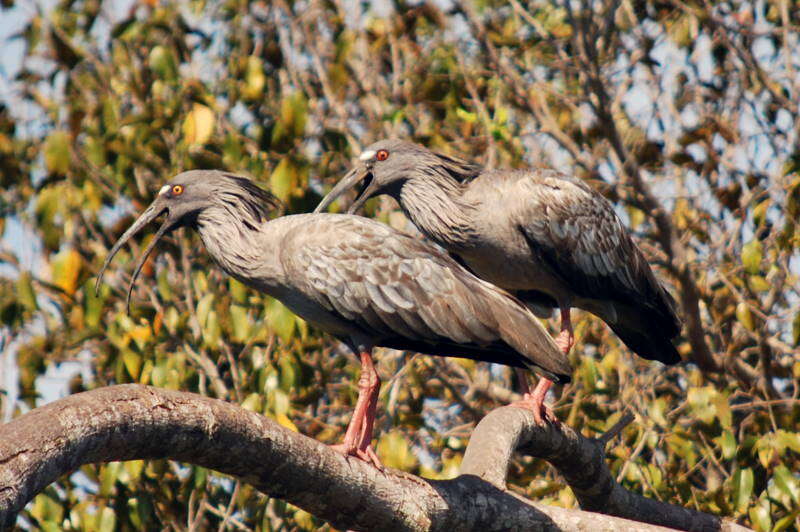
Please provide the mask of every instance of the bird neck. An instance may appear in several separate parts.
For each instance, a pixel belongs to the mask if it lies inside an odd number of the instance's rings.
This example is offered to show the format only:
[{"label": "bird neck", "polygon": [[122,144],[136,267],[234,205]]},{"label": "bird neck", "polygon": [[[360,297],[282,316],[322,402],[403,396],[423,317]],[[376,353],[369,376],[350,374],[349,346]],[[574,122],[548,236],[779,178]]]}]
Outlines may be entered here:
[{"label": "bird neck", "polygon": [[267,227],[272,224],[265,221],[257,225],[251,220],[238,215],[237,210],[221,206],[215,206],[204,210],[197,218],[197,229],[207,250],[219,267],[229,275],[259,290],[268,291],[281,275],[278,266],[277,254],[270,248]]},{"label": "bird neck", "polygon": [[469,247],[477,237],[473,224],[474,206],[463,198],[463,184],[450,180],[427,180],[417,179],[406,182],[400,191],[398,201],[406,215],[422,233],[446,249],[457,249]]}]

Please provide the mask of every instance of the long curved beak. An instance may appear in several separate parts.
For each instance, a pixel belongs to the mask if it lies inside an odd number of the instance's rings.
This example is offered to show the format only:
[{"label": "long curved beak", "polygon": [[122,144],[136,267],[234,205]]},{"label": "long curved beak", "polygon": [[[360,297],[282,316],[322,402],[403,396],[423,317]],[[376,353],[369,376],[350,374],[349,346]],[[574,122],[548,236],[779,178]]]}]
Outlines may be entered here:
[{"label": "long curved beak", "polygon": [[354,203],[347,209],[347,213],[351,214],[363,205],[363,204],[377,188],[371,176],[371,172],[365,165],[358,164],[340,180],[334,187],[321,201],[314,211],[314,213],[319,213],[325,210],[340,196],[348,190],[354,187],[359,183],[363,181],[364,185]]},{"label": "long curved beak", "polygon": [[[97,294],[105,271],[113,258],[123,245],[136,234],[145,226],[168,210],[168,209],[159,195],[154,201],[126,231],[115,244],[112,248],[103,265],[98,275],[95,288]],[[126,301],[126,309],[129,313],[131,296],[134,285],[141,271],[145,262],[159,240],[174,224],[172,220],[169,216],[159,229],[145,250],[135,269],[128,289]]]}]

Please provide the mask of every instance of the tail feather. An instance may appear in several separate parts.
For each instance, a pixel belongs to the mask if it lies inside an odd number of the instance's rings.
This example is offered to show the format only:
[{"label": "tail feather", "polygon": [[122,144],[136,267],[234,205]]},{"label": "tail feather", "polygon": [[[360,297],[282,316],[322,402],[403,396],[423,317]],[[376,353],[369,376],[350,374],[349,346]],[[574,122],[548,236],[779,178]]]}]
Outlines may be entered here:
[{"label": "tail feather", "polygon": [[496,318],[500,335],[505,342],[526,358],[525,365],[556,383],[570,383],[572,370],[567,357],[558,347],[553,339],[529,309],[521,302],[512,296],[505,293],[498,292],[496,298],[492,298],[491,310]]},{"label": "tail feather", "polygon": [[680,355],[668,336],[659,333],[658,324],[653,323],[653,329],[646,332],[633,328],[620,321],[615,323],[608,323],[615,333],[628,347],[638,355],[648,360],[657,360],[669,365],[675,364],[681,361]]}]

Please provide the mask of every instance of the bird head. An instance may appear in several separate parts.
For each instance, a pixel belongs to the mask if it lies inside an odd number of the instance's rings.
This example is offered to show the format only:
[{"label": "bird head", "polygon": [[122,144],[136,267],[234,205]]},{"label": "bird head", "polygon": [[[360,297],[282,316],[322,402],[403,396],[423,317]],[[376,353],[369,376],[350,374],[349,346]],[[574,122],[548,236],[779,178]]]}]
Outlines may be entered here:
[{"label": "bird head", "polygon": [[355,213],[369,198],[383,194],[389,194],[397,199],[404,185],[415,179],[441,179],[462,182],[471,178],[479,173],[480,167],[462,160],[431,151],[424,147],[410,142],[394,139],[385,139],[372,144],[362,151],[355,166],[345,176],[323,199],[314,211],[316,213],[322,212],[336,199],[348,190],[361,183],[357,197],[346,212]]},{"label": "bird head", "polygon": [[161,187],[152,203],[125,232],[111,249],[98,275],[95,287],[98,291],[104,273],[113,258],[123,245],[148,224],[159,217],[165,215],[164,221],[145,250],[134,271],[127,294],[126,306],[129,310],[132,289],[146,260],[159,240],[166,234],[180,227],[187,226],[192,227],[196,226],[198,217],[202,211],[226,201],[242,211],[247,217],[255,222],[260,222],[268,218],[269,208],[279,205],[277,199],[268,192],[260,188],[247,178],[212,170],[195,170],[179,174]]}]

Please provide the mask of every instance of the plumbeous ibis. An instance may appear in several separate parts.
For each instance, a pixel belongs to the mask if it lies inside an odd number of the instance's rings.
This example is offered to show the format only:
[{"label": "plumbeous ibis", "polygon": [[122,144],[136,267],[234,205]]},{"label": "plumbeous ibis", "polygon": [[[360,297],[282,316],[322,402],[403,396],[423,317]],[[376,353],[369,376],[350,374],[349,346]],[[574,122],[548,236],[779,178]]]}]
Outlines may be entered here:
[{"label": "plumbeous ibis", "polygon": [[151,221],[165,214],[165,220],[144,252],[134,272],[128,292],[128,300],[144,261],[164,234],[182,225],[197,230],[206,248],[218,266],[228,274],[255,289],[276,298],[308,322],[340,339],[361,359],[359,396],[340,451],[380,465],[370,445],[380,382],[370,354],[375,346],[382,346],[434,355],[463,357],[532,370],[558,382],[569,381],[571,372],[567,359],[527,306],[506,292],[474,276],[447,255],[432,246],[375,221],[356,216],[329,214],[299,214],[270,219],[269,215],[278,200],[246,178],[219,171],[198,170],[181,173],[163,186],[152,203],[114,245],[97,278],[98,287],[106,268],[121,246]]},{"label": "plumbeous ibis", "polygon": [[[609,202],[582,181],[553,170],[541,169],[507,170],[485,170],[481,166],[404,141],[388,139],[373,143],[361,153],[358,163],[322,200],[315,212],[324,210],[341,194],[360,183],[360,192],[347,212],[354,213],[368,198],[385,193],[395,199],[409,218],[423,234],[447,250],[476,275],[516,295],[539,314],[556,306],[561,310],[561,331],[556,340],[566,354],[573,344],[570,307],[582,308],[602,318],[628,347],[643,358],[673,364],[681,359],[671,340],[679,334],[681,325],[673,298],[654,276],[653,272]],[[550,418],[553,412],[541,403],[551,383],[543,378],[530,398]]]}]

